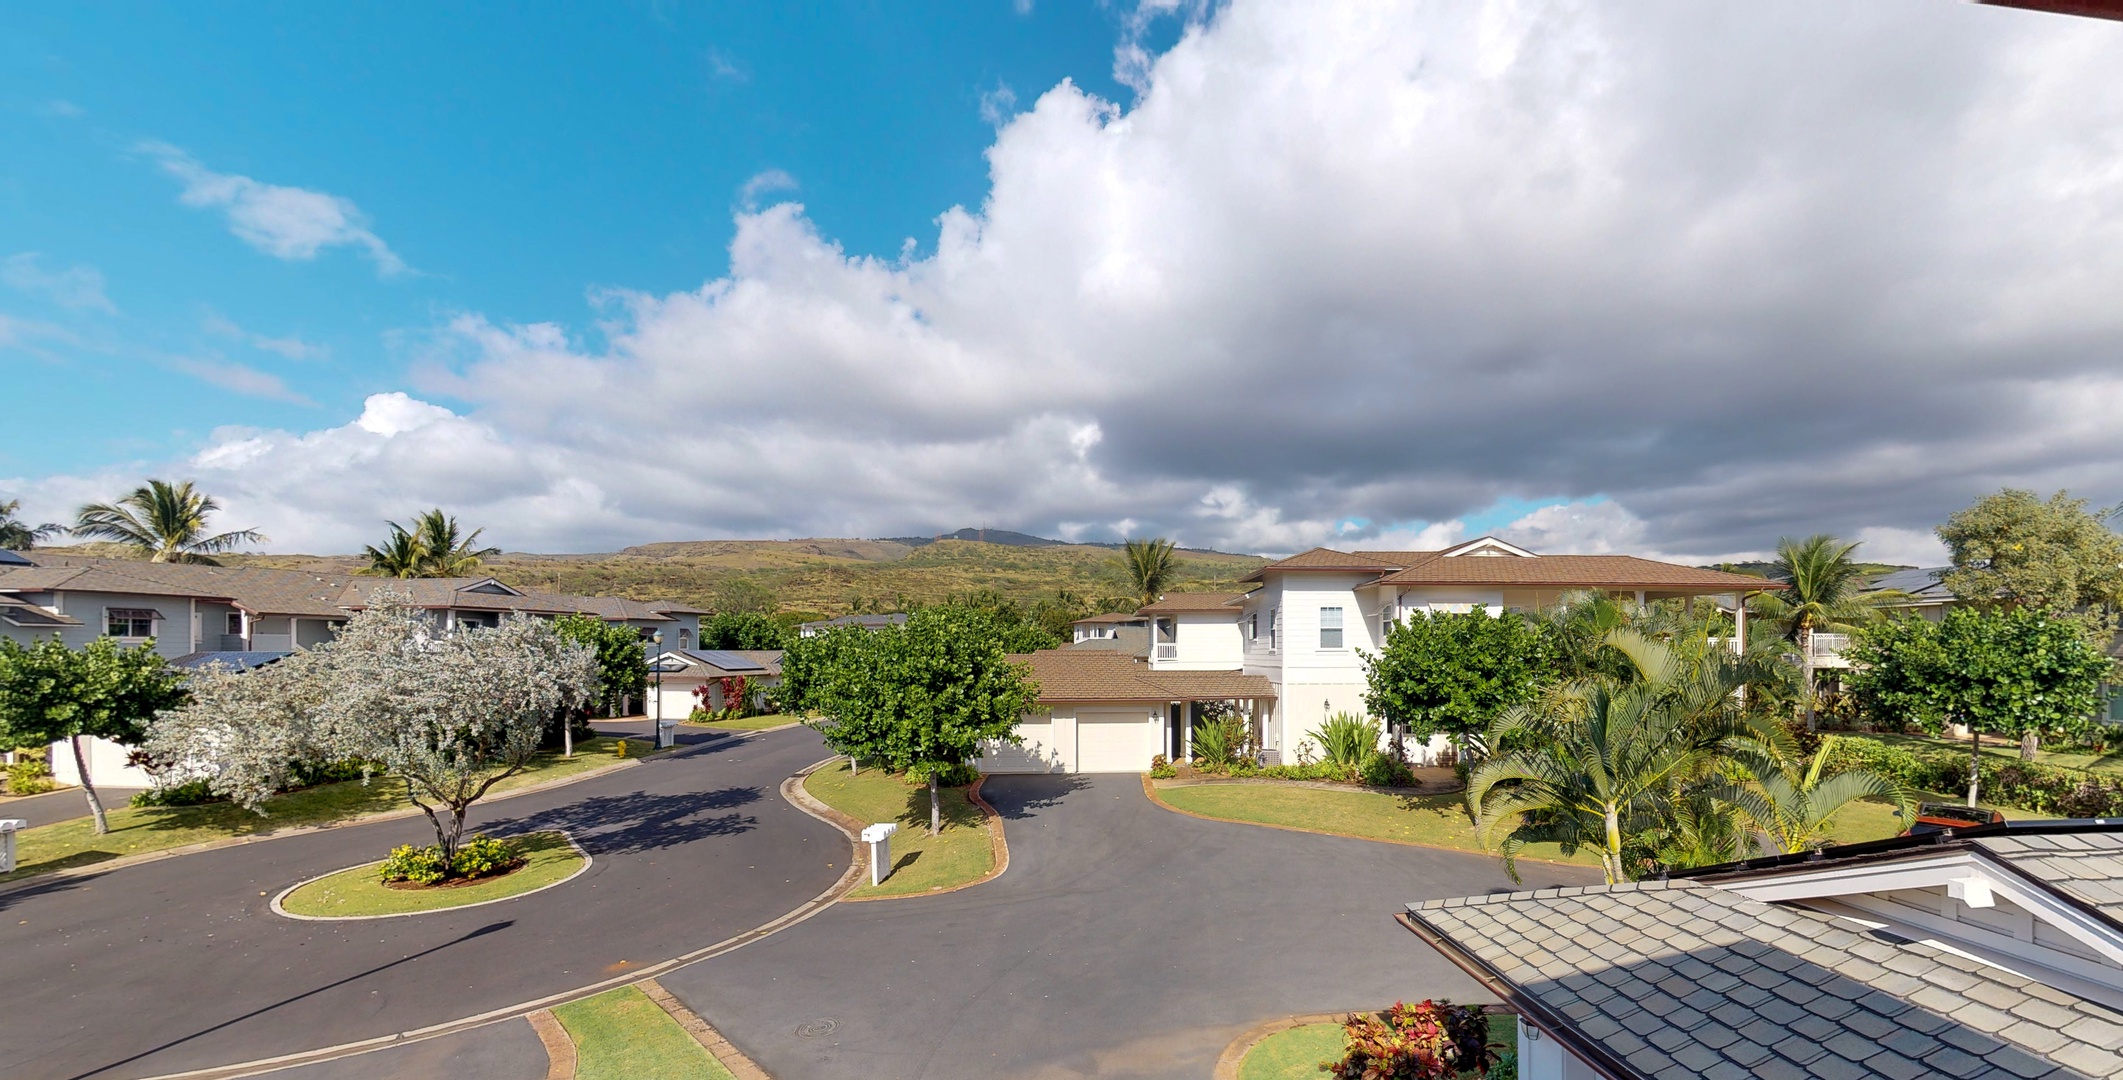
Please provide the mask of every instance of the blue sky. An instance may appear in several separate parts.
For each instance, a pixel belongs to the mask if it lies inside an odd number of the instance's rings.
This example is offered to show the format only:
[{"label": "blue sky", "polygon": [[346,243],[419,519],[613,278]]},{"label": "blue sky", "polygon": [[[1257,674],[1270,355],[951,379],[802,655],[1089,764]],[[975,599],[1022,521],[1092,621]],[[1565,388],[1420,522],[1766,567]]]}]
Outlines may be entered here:
[{"label": "blue sky", "polygon": [[[1109,98],[1126,94],[1111,78],[1118,15],[1096,4],[1047,2],[1024,12],[999,0],[961,5],[602,4],[598,5],[13,5],[0,18],[0,257],[30,255],[0,289],[0,313],[49,328],[26,348],[0,348],[9,383],[45,415],[98,420],[50,425],[35,439],[0,440],[0,476],[87,470],[181,454],[223,423],[302,430],[358,408],[365,394],[399,387],[432,327],[455,312],[478,311],[498,321],[560,320],[577,332],[595,332],[587,291],[609,286],[658,292],[694,288],[721,270],[745,184],[756,175],[786,173],[793,186],[769,185],[763,195],[802,200],[821,229],[853,253],[897,257],[909,236],[933,244],[933,220],[945,207],[981,201],[993,128],[982,112],[1069,78]],[[276,257],[238,238],[218,210],[180,205],[181,186],[142,145],[178,148],[205,169],[349,199],[407,271],[385,275],[359,245],[326,246],[309,259]],[[233,391],[239,366],[280,380]],[[98,275],[109,308],[80,293],[85,274]]]}]

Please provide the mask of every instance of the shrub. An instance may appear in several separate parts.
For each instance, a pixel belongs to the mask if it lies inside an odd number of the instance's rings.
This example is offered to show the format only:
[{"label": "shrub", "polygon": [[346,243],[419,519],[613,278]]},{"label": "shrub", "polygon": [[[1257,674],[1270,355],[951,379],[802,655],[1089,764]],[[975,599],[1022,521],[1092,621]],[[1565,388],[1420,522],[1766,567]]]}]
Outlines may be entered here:
[{"label": "shrub", "polygon": [[1413,784],[1412,772],[1404,765],[1386,754],[1374,751],[1364,759],[1359,771],[1359,779],[1365,786],[1380,787],[1407,787]]},{"label": "shrub", "polygon": [[[2123,817],[2123,778],[2039,763],[2004,760],[1986,754],[1981,763],[1981,790],[1988,802],[2071,817]],[[1945,749],[1917,752],[1867,738],[1837,735],[1829,737],[1830,750],[1824,774],[1862,767],[1922,791],[1953,792],[1967,788],[1969,759],[1964,752]]]},{"label": "shrub", "polygon": [[178,807],[199,805],[221,801],[225,798],[212,791],[208,780],[202,778],[154,788],[135,794],[130,801],[133,807]]},{"label": "shrub", "polygon": [[1346,773],[1352,773],[1360,767],[1366,755],[1375,751],[1379,743],[1380,729],[1376,722],[1347,712],[1333,714],[1319,729],[1311,733],[1311,737],[1318,741],[1327,760],[1343,768]]},{"label": "shrub", "polygon": [[383,882],[410,882],[431,887],[451,878],[473,879],[492,876],[515,869],[523,863],[523,857],[510,842],[480,834],[460,842],[454,863],[446,863],[439,845],[416,846],[403,845],[393,850],[379,869]]},{"label": "shrub", "polygon": [[1177,770],[1163,754],[1153,756],[1149,771],[1151,777],[1157,779],[1171,779],[1177,777]]},{"label": "shrub", "polygon": [[443,881],[448,875],[439,845],[420,846],[402,845],[392,850],[379,869],[383,882],[410,882],[422,885],[435,885]]},{"label": "shrub", "polygon": [[1493,1061],[1484,1075],[1484,1080],[1516,1080],[1520,1076],[1516,1051],[1507,1049],[1497,1053]]},{"label": "shrub", "polygon": [[49,766],[44,758],[26,751],[18,754],[17,761],[7,767],[5,776],[7,792],[11,795],[31,795],[55,790],[58,785],[52,778]]},{"label": "shrub", "polygon": [[1382,1016],[1351,1015],[1345,1024],[1345,1055],[1341,1060],[1321,1063],[1320,1069],[1337,1080],[1451,1080],[1465,1073],[1487,1073],[1494,1061],[1494,1053],[1488,1042],[1488,1023],[1480,1007],[1455,1006],[1446,1001],[1426,1000],[1413,1006],[1398,1002]]},{"label": "shrub", "polygon": [[510,870],[521,864],[523,859],[512,843],[480,834],[459,845],[452,867],[452,876],[473,879],[490,876]]},{"label": "shrub", "polygon": [[1241,754],[1247,737],[1246,723],[1235,715],[1226,714],[1215,716],[1205,716],[1195,726],[1193,734],[1194,759],[1197,764],[1212,765],[1227,765]]},{"label": "shrub", "polygon": [[376,770],[372,764],[357,760],[350,759],[319,763],[296,762],[292,767],[289,786],[284,791],[332,783],[336,783],[362,779]]}]

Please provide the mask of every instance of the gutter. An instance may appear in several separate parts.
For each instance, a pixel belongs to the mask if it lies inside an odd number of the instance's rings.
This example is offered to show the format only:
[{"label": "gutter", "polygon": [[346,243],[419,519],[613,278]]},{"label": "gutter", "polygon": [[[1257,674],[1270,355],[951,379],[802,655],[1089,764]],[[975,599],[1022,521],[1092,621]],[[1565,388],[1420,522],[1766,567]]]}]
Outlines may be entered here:
[{"label": "gutter", "polygon": [[1494,994],[1546,1037],[1553,1039],[1607,1080],[1653,1080],[1650,1076],[1633,1068],[1602,1044],[1588,1038],[1573,1027],[1567,1019],[1534,997],[1526,994],[1487,965],[1407,912],[1395,915],[1397,921]]}]

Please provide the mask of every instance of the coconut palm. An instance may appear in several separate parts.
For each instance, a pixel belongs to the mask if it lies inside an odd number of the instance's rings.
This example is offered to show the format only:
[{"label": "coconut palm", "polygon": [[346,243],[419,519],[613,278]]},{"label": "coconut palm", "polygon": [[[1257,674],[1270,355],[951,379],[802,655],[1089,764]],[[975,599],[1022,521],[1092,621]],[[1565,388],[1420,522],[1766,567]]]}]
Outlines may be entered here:
[{"label": "coconut palm", "polygon": [[418,541],[424,553],[421,576],[450,577],[470,576],[479,569],[483,559],[501,554],[497,547],[477,548],[476,544],[484,529],[476,529],[468,536],[461,536],[457,520],[438,508],[421,513],[415,518],[411,532]]},{"label": "coconut palm", "polygon": [[427,553],[419,539],[395,522],[387,522],[392,532],[381,547],[365,545],[363,554],[370,560],[370,566],[357,572],[367,575],[407,579],[421,577]]},{"label": "coconut palm", "polygon": [[1804,539],[1780,538],[1772,574],[1788,583],[1781,591],[1758,594],[1753,605],[1757,614],[1771,621],[1796,646],[1800,662],[1804,709],[1808,730],[1816,727],[1815,674],[1812,645],[1815,633],[1849,633],[1861,624],[1881,618],[1883,605],[1903,596],[1893,592],[1863,593],[1864,573],[1850,558],[1858,544],[1843,542],[1831,535],[1817,534]]},{"label": "coconut palm", "polygon": [[89,504],[79,509],[73,535],[117,542],[154,562],[217,564],[211,555],[224,553],[244,544],[264,542],[267,538],[253,528],[208,535],[208,518],[221,507],[217,500],[196,490],[191,480],[174,483],[152,478],[114,503]]},{"label": "coconut palm", "polygon": [[38,543],[66,532],[59,524],[47,523],[33,526],[16,518],[20,505],[19,499],[0,502],[0,549],[15,550],[29,550]]},{"label": "coconut palm", "polygon": [[1737,715],[1732,692],[1745,681],[1740,661],[1712,654],[1692,663],[1668,646],[1625,628],[1609,632],[1604,643],[1629,660],[1628,678],[1600,675],[1563,684],[1535,705],[1509,708],[1492,725],[1484,741],[1494,754],[1470,775],[1466,798],[1481,844],[1498,848],[1516,881],[1515,857],[1528,843],[1555,842],[1570,854],[1582,846],[1595,849],[1610,884],[1628,880],[1634,861],[1628,854],[1669,822],[1677,793],[1684,784],[1709,778],[1722,760],[1723,744],[1749,731]]},{"label": "coconut palm", "polygon": [[1860,768],[1823,776],[1835,740],[1825,739],[1810,760],[1797,757],[1782,732],[1776,732],[1772,741],[1756,741],[1729,746],[1727,755],[1750,775],[1751,783],[1730,782],[1708,789],[1709,796],[1738,810],[1756,830],[1755,844],[1770,854],[1798,853],[1824,844],[1835,813],[1861,799],[1878,796],[1893,801],[1904,820],[1909,820],[1914,803],[1912,792],[1895,780]]},{"label": "coconut palm", "polygon": [[1162,537],[1146,540],[1129,539],[1125,542],[1121,562],[1122,569],[1141,602],[1147,604],[1155,602],[1178,573],[1175,543]]}]

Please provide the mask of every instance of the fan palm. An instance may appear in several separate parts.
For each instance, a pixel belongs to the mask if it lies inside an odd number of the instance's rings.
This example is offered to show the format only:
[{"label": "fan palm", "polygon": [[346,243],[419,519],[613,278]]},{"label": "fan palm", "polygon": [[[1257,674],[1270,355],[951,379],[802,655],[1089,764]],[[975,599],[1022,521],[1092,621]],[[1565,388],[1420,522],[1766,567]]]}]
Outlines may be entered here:
[{"label": "fan palm", "polygon": [[15,518],[21,505],[19,500],[0,501],[0,549],[15,550],[29,550],[42,541],[64,533],[65,529],[58,524],[48,523],[33,526]]},{"label": "fan palm", "polygon": [[497,547],[478,548],[476,544],[484,529],[476,529],[468,536],[461,536],[458,521],[438,508],[422,513],[415,518],[411,532],[418,541],[424,553],[421,576],[450,577],[469,576],[478,570],[483,559],[501,554]]},{"label": "fan palm", "polygon": [[1759,594],[1754,604],[1757,614],[1770,620],[1796,645],[1800,661],[1804,707],[1808,730],[1816,726],[1815,675],[1812,644],[1815,633],[1846,633],[1883,615],[1883,605],[1903,597],[1896,592],[1863,593],[1864,572],[1850,557],[1858,546],[1825,534],[1818,534],[1799,540],[1780,538],[1772,574],[1788,583],[1779,592]]},{"label": "fan palm", "polygon": [[1123,570],[1141,602],[1146,604],[1155,602],[1177,575],[1176,545],[1163,537],[1146,540],[1129,539],[1125,542],[1121,561]]},{"label": "fan palm", "polygon": [[407,579],[421,577],[428,553],[418,538],[394,522],[388,522],[392,533],[381,547],[365,545],[364,554],[370,561],[370,565],[359,572],[366,575]]},{"label": "fan palm", "polygon": [[1728,755],[1751,775],[1751,784],[1727,783],[1710,789],[1709,796],[1738,810],[1757,830],[1756,844],[1774,854],[1798,853],[1823,844],[1835,814],[1853,802],[1872,796],[1892,800],[1905,821],[1910,818],[1914,802],[1912,793],[1899,782],[1867,770],[1855,769],[1823,776],[1834,740],[1824,740],[1810,760],[1797,758],[1780,732],[1774,742],[1758,741],[1729,748]]},{"label": "fan palm", "polygon": [[224,553],[244,544],[264,542],[267,538],[253,528],[208,535],[208,518],[221,507],[217,500],[196,490],[191,480],[174,483],[152,478],[114,503],[89,504],[80,508],[72,531],[75,536],[115,541],[156,562],[216,564],[211,555]]}]

